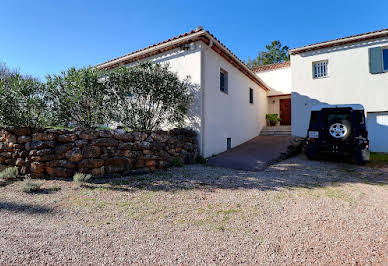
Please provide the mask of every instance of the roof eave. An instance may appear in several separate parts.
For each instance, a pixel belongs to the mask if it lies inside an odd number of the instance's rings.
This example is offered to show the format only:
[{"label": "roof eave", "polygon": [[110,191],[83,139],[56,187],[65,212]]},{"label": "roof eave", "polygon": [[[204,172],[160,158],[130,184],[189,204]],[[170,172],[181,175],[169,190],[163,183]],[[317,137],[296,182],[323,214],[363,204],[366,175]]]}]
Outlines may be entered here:
[{"label": "roof eave", "polygon": [[385,31],[380,32],[361,35],[360,36],[350,37],[342,39],[324,42],[298,48],[290,49],[289,51],[290,55],[293,55],[309,51],[317,50],[325,48],[333,47],[347,44],[352,43],[368,40],[375,39],[388,36],[388,30],[383,30]]}]

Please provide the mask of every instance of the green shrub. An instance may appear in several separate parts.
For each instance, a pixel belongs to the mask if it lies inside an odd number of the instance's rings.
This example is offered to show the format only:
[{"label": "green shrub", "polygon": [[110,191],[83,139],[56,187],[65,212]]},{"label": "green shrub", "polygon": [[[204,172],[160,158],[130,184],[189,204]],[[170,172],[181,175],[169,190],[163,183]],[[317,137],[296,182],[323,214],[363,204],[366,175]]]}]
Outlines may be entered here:
[{"label": "green shrub", "polygon": [[24,179],[23,184],[22,191],[26,193],[36,193],[41,191],[41,189],[42,183],[35,182],[29,177],[28,177]]},{"label": "green shrub", "polygon": [[0,172],[0,179],[4,180],[5,181],[15,180],[18,176],[18,169],[15,167],[9,167]]},{"label": "green shrub", "polygon": [[183,167],[184,165],[183,160],[182,162],[181,158],[177,157],[175,158],[171,161],[172,166],[179,167]]},{"label": "green shrub", "polygon": [[73,176],[73,180],[75,183],[79,183],[79,184],[87,182],[92,178],[92,175],[89,174],[77,173]]},{"label": "green shrub", "polygon": [[270,122],[275,122],[275,123],[281,120],[278,116],[278,114],[266,114],[266,119]]},{"label": "green shrub", "polygon": [[16,71],[11,70],[6,66],[0,63],[0,127],[42,127],[47,125],[49,117],[49,112],[47,112],[47,108],[46,93],[44,84],[38,80],[29,76],[20,74]]},{"label": "green shrub", "polygon": [[197,157],[196,161],[199,165],[200,164],[206,165],[207,163],[207,159],[204,158],[204,157],[200,155],[200,156]]}]

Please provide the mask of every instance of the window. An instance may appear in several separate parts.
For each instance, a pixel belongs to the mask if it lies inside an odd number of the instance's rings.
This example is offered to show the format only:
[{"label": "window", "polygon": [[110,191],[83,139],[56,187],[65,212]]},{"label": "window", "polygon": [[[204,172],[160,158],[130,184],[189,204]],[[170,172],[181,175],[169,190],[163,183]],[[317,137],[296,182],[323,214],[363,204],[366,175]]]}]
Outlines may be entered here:
[{"label": "window", "polygon": [[388,71],[388,47],[387,49],[383,49],[383,67],[384,71]]},{"label": "window", "polygon": [[227,138],[227,150],[230,150],[231,148],[231,138]]},{"label": "window", "polygon": [[326,59],[325,61],[313,62],[313,77],[314,79],[327,77],[328,75],[328,62]]},{"label": "window", "polygon": [[227,94],[228,92],[228,74],[225,70],[221,69],[220,72],[220,91],[221,91]]},{"label": "window", "polygon": [[249,88],[249,103],[253,104],[253,96],[254,98],[253,89],[252,88]]}]

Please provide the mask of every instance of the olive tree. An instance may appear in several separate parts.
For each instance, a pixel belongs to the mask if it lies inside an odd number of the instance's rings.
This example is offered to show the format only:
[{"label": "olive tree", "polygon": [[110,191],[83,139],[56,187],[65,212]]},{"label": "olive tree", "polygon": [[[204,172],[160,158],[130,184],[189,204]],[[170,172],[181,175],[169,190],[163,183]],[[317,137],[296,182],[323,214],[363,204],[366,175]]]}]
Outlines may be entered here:
[{"label": "olive tree", "polygon": [[11,70],[3,64],[0,67],[0,126],[5,127],[42,127],[48,124],[48,119],[46,109],[46,105],[44,85],[38,80],[28,76],[22,75],[15,70]]},{"label": "olive tree", "polygon": [[110,103],[110,91],[105,85],[103,81],[104,72],[94,68],[89,67],[79,69],[71,68],[63,72],[59,75],[47,75],[47,86],[50,102],[50,107],[53,114],[53,123],[62,126],[67,126],[83,127],[87,128],[96,127],[109,121],[109,110],[112,106]]},{"label": "olive tree", "polygon": [[180,80],[176,73],[169,70],[169,66],[165,64],[147,62],[128,67],[123,66],[109,72],[105,81],[105,85],[114,93],[115,105],[114,113],[117,121],[132,130],[139,130],[150,131],[160,129],[163,125],[174,126],[182,125],[188,111],[191,99],[189,77],[184,80]]}]

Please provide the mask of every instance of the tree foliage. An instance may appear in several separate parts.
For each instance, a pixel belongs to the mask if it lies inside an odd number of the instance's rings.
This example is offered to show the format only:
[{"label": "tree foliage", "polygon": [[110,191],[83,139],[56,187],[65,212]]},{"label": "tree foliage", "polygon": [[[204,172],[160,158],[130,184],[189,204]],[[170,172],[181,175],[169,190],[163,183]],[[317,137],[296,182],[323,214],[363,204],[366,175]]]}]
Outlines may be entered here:
[{"label": "tree foliage", "polygon": [[187,114],[191,99],[189,87],[190,86],[189,77],[182,81],[179,79],[176,73],[170,71],[168,64],[154,64],[150,62],[146,62],[130,67],[120,67],[108,74],[105,83],[115,93],[116,105],[115,119],[131,130],[141,130],[150,131],[159,129],[164,125],[176,126],[182,124]]},{"label": "tree foliage", "polygon": [[258,54],[257,58],[256,58],[252,60],[250,59],[246,62],[247,66],[251,68],[263,65],[273,64],[276,63],[280,63],[285,61],[289,61],[288,46],[282,46],[281,42],[277,40],[273,41],[272,41],[270,45],[266,45],[266,50],[264,51],[260,51]]},{"label": "tree foliage", "polygon": [[48,119],[46,109],[47,105],[46,105],[44,85],[39,81],[31,77],[19,74],[16,70],[11,70],[4,64],[0,66],[0,126],[5,127],[41,127],[47,125]]},{"label": "tree foliage", "polygon": [[59,75],[47,75],[47,89],[50,101],[50,107],[53,114],[53,123],[57,126],[70,126],[90,128],[96,127],[109,121],[109,111],[112,106],[110,104],[110,92],[101,79],[105,73],[94,68],[89,67],[79,69],[71,68],[63,72]]}]

